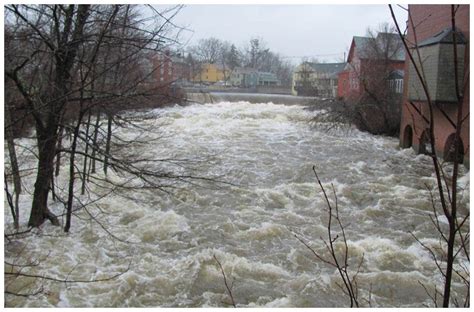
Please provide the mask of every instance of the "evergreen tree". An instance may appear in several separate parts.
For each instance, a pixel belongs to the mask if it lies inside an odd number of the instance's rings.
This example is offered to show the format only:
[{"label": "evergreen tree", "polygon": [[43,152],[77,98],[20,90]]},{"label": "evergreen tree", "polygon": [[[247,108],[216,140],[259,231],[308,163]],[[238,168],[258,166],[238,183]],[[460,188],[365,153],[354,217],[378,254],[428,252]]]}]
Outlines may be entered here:
[{"label": "evergreen tree", "polygon": [[237,67],[240,67],[241,65],[241,59],[240,54],[235,45],[233,44],[232,44],[226,58],[227,58],[227,61],[226,61],[230,69],[232,70]]}]

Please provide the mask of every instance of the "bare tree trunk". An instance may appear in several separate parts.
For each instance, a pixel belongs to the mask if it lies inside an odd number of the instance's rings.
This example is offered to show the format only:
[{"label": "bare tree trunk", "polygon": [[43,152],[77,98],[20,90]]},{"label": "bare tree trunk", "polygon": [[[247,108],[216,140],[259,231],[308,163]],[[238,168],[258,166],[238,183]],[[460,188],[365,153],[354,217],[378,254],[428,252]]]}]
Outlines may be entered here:
[{"label": "bare tree trunk", "polygon": [[64,126],[61,124],[59,128],[58,141],[57,148],[58,152],[56,156],[56,161],[55,176],[58,176],[60,172],[61,159],[61,155],[62,143],[64,132]]},{"label": "bare tree trunk", "polygon": [[32,227],[38,227],[47,219],[51,221],[53,225],[59,225],[58,219],[49,211],[47,203],[48,196],[50,189],[50,183],[54,168],[54,159],[56,150],[57,136],[57,122],[54,122],[43,131],[37,129],[38,151],[39,158],[37,176],[34,189],[32,207],[28,225]]},{"label": "bare tree trunk", "polygon": [[55,171],[54,175],[51,176],[51,187],[52,197],[53,201],[56,200],[55,187],[54,178],[55,176],[59,176],[61,163],[61,153],[64,130],[63,120],[64,114],[63,114],[60,120],[60,123],[58,133],[57,151],[56,158]]},{"label": "bare tree trunk", "polygon": [[9,157],[12,169],[12,174],[13,178],[15,199],[14,208],[14,212],[13,216],[15,229],[19,229],[19,196],[22,191],[21,184],[21,180],[16,153],[14,139],[13,131],[12,127],[13,125],[11,117],[10,109],[7,104],[5,107],[5,119],[6,123],[5,128],[5,134],[7,142],[9,153]]},{"label": "bare tree trunk", "polygon": [[58,219],[49,210],[47,204],[47,200],[50,187],[50,179],[53,174],[54,168],[54,157],[56,156],[58,136],[59,121],[67,101],[67,95],[70,88],[69,84],[74,63],[80,44],[82,41],[83,32],[89,13],[89,5],[78,5],[76,13],[74,5],[69,5],[65,10],[65,18],[63,30],[59,34],[59,25],[57,25],[58,46],[54,51],[54,55],[56,64],[52,92],[49,96],[50,102],[46,108],[44,122],[36,124],[39,160],[31,213],[28,225],[32,227],[39,227],[47,218],[51,221],[53,225],[59,225]]},{"label": "bare tree trunk", "polygon": [[7,176],[4,172],[4,190],[6,194],[6,198],[8,203],[10,207],[11,213],[14,220],[14,224],[16,229],[18,230],[17,226],[16,226],[18,218],[18,215],[17,215],[15,206],[14,206],[11,194],[9,191],[8,186],[8,181]]},{"label": "bare tree trunk", "polygon": [[[108,120],[107,127],[107,134],[105,151],[104,162],[104,172],[107,176],[108,167],[109,165],[108,163],[110,152],[112,132],[113,114],[111,111],[107,111],[107,116]],[[122,62],[121,60],[118,60],[114,67],[114,77],[113,79],[114,85],[118,83],[119,79],[119,72],[121,68]],[[130,8],[130,5],[126,5],[125,10],[123,21],[124,25],[128,23],[128,16]],[[119,58],[121,57],[125,47],[124,46],[122,41],[120,39],[118,50]],[[121,30],[121,38],[125,38],[127,28],[123,27]]]},{"label": "bare tree trunk", "polygon": [[75,172],[75,157],[77,145],[77,139],[79,135],[79,131],[84,113],[82,109],[82,102],[81,104],[81,110],[78,117],[77,123],[74,129],[70,153],[69,183],[68,194],[66,217],[66,222],[64,230],[67,234],[69,231],[71,225],[72,211],[72,207],[74,194]]},{"label": "bare tree trunk", "polygon": [[96,173],[96,160],[95,162],[96,155],[96,151],[98,147],[97,143],[97,139],[99,130],[100,118],[101,114],[100,107],[97,111],[97,115],[95,124],[94,128],[94,132],[92,146],[93,148],[91,158],[91,162],[90,169],[92,174]]},{"label": "bare tree trunk", "polygon": [[56,201],[57,197],[56,198],[55,187],[55,183],[54,174],[51,174],[50,183],[51,181],[51,196],[53,201]]},{"label": "bare tree trunk", "polygon": [[81,190],[81,195],[85,195],[85,188],[87,172],[88,149],[89,145],[88,143],[89,141],[89,133],[91,118],[92,113],[93,112],[89,111],[88,118],[86,126],[85,140],[86,140],[84,155],[83,165],[82,178],[83,176]]},{"label": "bare tree trunk", "polygon": [[457,119],[454,143],[454,159],[451,190],[452,194],[451,199],[451,209],[450,216],[446,215],[449,226],[449,231],[447,245],[448,252],[447,253],[447,263],[443,301],[443,307],[449,307],[451,286],[454,261],[455,259],[454,251],[455,247],[455,239],[456,233],[459,229],[456,224],[457,212],[457,185],[459,165],[458,158],[460,152],[460,144],[461,140],[460,137],[462,121],[463,107],[463,98],[460,94],[458,66],[456,36],[456,29],[455,16],[456,12],[455,5],[451,5],[451,20],[453,36],[454,69],[455,89],[456,96],[458,103]]}]

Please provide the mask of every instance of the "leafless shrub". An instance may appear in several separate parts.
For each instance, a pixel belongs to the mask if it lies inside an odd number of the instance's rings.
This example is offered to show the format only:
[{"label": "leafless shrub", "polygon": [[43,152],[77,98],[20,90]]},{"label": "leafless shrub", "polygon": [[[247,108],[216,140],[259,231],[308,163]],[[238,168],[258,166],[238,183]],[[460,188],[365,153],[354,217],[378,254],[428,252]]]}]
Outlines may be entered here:
[{"label": "leafless shrub", "polygon": [[[357,281],[357,277],[361,270],[364,258],[362,255],[353,274],[349,270],[349,259],[350,257],[345,228],[340,217],[337,196],[333,185],[331,184],[334,197],[334,204],[331,203],[324,187],[321,182],[314,166],[313,170],[326,203],[328,217],[327,228],[327,238],[321,238],[328,256],[323,255],[323,253],[317,251],[301,238],[298,234],[294,234],[295,238],[299,240],[318,260],[336,269],[343,284],[337,284],[342,291],[350,298],[350,307],[360,307],[359,289]],[[339,240],[343,244],[342,253],[338,252],[336,244]],[[370,306],[370,295],[368,302]]]},{"label": "leafless shrub", "polygon": [[232,290],[233,286],[233,282],[229,287],[229,285],[227,281],[226,275],[223,268],[221,264],[215,255],[213,257],[217,264],[222,274],[224,283],[225,286],[229,297],[231,301],[232,306],[235,308],[236,308],[236,306],[233,295]]}]

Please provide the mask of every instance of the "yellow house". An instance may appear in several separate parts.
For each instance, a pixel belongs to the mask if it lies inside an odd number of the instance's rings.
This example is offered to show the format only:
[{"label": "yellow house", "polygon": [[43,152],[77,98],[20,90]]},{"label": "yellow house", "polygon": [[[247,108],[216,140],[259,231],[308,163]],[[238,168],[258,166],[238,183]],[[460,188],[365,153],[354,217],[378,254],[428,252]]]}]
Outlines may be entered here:
[{"label": "yellow house", "polygon": [[200,72],[195,75],[193,79],[195,83],[196,82],[215,83],[219,81],[224,81],[229,79],[230,75],[230,71],[226,69],[224,71],[223,67],[216,64],[206,63],[205,63],[200,66]]}]

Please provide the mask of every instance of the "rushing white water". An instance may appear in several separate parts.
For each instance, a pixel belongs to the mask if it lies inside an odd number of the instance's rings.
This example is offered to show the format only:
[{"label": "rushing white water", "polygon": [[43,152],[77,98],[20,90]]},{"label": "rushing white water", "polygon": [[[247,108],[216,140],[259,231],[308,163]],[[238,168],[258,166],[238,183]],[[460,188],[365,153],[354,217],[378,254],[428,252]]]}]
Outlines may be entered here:
[{"label": "rushing white water", "polygon": [[[233,296],[239,307],[319,307],[348,306],[349,300],[338,286],[341,282],[335,269],[317,260],[305,246],[294,237],[295,233],[324,255],[322,238],[326,237],[327,207],[312,170],[316,166],[324,186],[332,199],[331,183],[337,195],[340,216],[344,223],[348,239],[351,272],[355,272],[362,256],[363,262],[357,279],[362,304],[370,297],[372,306],[419,306],[432,304],[421,284],[441,287],[442,279],[429,255],[412,236],[411,232],[424,243],[435,246],[439,240],[430,220],[431,202],[425,184],[435,185],[429,157],[415,155],[411,149],[400,150],[396,139],[370,135],[356,130],[328,133],[311,127],[309,121],[317,112],[306,111],[303,106],[222,102],[217,104],[178,106],[154,111],[156,118],[141,121],[143,127],[160,122],[160,131],[143,135],[151,144],[130,147],[144,157],[164,158],[174,156],[183,159],[199,159],[197,167],[212,176],[221,176],[237,186],[197,187],[176,190],[172,196],[153,190],[127,191],[110,195],[97,203],[103,213],[96,208],[89,209],[111,233],[128,243],[115,240],[82,211],[73,219],[72,233],[64,235],[59,228],[46,224],[34,234],[5,244],[5,260],[20,263],[37,260],[39,264],[30,271],[60,278],[87,280],[105,278],[130,268],[126,273],[110,281],[91,283],[57,283],[45,281],[42,294],[25,298],[6,295],[6,306],[56,307],[165,307],[228,306],[229,301],[222,276],[213,256],[219,259],[233,288]],[[469,209],[469,173],[464,169],[460,185],[467,190],[461,192],[461,215]],[[26,192],[21,198],[22,222],[26,223],[31,200],[32,180],[26,180]],[[28,291],[23,278],[5,286],[14,291]],[[34,166],[33,157],[21,154],[23,169]],[[122,129],[121,136],[131,138],[138,134],[136,129]],[[455,294],[462,297],[462,284],[456,279],[454,285]],[[5,208],[5,226],[12,227],[9,213]],[[51,203],[52,210],[62,213],[60,205]],[[20,145],[29,145],[28,140],[22,139]]]}]

